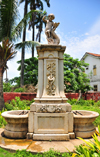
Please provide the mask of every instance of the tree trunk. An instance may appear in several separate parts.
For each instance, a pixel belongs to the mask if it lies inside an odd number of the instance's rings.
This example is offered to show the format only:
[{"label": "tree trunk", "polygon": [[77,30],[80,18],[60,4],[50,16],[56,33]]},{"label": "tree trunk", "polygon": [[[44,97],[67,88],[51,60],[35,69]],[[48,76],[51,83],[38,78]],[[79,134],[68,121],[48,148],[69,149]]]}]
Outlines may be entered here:
[{"label": "tree trunk", "polygon": [[[25,47],[22,48],[21,62],[21,75],[20,86],[22,87],[24,84],[24,65],[25,51]],[[24,18],[27,13],[27,7],[28,5],[27,0],[25,0],[24,14]],[[24,43],[26,36],[26,26],[23,31],[23,40],[22,40]]]},{"label": "tree trunk", "polygon": [[[32,37],[32,41],[34,41],[34,31],[35,33],[34,25],[32,26],[33,30]],[[34,57],[34,46],[32,46],[32,57]]]},{"label": "tree trunk", "polygon": [[4,100],[3,93],[3,68],[1,66],[0,71],[0,109],[1,111],[4,107],[5,108]]},{"label": "tree trunk", "polygon": [[[32,36],[32,41],[34,41],[35,31],[34,21],[36,17],[34,12],[33,14],[32,12],[32,31],[33,29]],[[35,4],[35,0],[32,1],[32,6],[33,8],[31,9],[36,10]],[[34,57],[34,46],[32,46],[32,57]]]},{"label": "tree trunk", "polygon": [[41,42],[41,33],[40,31],[39,38],[39,42]]}]

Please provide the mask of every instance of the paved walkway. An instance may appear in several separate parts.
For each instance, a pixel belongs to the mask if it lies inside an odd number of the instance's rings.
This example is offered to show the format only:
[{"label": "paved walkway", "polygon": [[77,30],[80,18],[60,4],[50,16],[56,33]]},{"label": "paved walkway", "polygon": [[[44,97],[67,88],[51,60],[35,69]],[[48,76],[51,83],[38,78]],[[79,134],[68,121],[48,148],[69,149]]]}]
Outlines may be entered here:
[{"label": "paved walkway", "polygon": [[[31,151],[33,153],[38,153],[38,152],[42,153],[46,151],[49,151],[50,148],[54,148],[52,149],[59,151],[63,153],[64,152],[69,152],[69,151],[73,152],[75,148],[75,146],[77,146],[83,143],[84,142],[78,139],[72,139],[68,141],[50,141],[52,142],[48,141],[35,141],[24,139],[15,140],[13,139],[9,139],[2,136],[3,132],[3,130],[4,129],[0,128],[0,147],[6,149],[6,150],[15,151],[19,149],[19,150],[26,149],[27,151]],[[91,139],[93,138],[89,139],[87,140],[93,140]],[[100,137],[98,137],[99,139],[100,141]]]}]

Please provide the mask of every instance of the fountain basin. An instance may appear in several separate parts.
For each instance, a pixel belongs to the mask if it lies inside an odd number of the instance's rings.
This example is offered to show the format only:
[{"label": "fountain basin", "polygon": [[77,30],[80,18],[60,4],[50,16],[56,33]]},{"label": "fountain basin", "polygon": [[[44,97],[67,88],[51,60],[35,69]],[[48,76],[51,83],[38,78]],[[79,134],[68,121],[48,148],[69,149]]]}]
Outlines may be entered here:
[{"label": "fountain basin", "polygon": [[23,111],[21,110],[15,110],[11,111],[7,111],[2,113],[2,117],[4,117],[7,122],[7,126],[6,124],[4,131],[4,135],[9,138],[18,138],[16,139],[22,138],[26,138],[26,135],[28,131],[28,111],[24,110],[23,112],[27,112],[26,114],[20,115],[19,114]]},{"label": "fountain basin", "polygon": [[[75,136],[78,137],[85,138],[89,138],[95,133],[96,129],[96,128],[93,123],[95,120],[99,115],[97,112],[91,111],[81,110],[77,110],[80,114],[75,115],[74,113],[74,128]],[[74,110],[73,112],[75,112]],[[83,115],[80,115],[81,114]]]}]

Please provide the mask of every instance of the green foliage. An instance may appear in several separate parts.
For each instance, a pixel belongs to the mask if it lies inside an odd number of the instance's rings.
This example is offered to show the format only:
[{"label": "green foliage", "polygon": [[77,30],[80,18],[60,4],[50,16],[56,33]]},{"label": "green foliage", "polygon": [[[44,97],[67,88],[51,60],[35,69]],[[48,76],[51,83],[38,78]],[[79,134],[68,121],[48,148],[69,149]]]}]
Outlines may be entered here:
[{"label": "green foliage", "polygon": [[1,115],[4,111],[7,111],[7,109],[2,109],[2,111],[0,111],[0,128],[2,127],[3,128],[7,123],[3,117]]},{"label": "green foliage", "polygon": [[25,150],[21,150],[20,152],[18,149],[14,155],[14,157],[33,157],[35,155],[33,155],[29,152],[28,152]]},{"label": "green foliage", "polygon": [[100,100],[96,102],[95,105],[95,106],[100,107]]},{"label": "green foliage", "polygon": [[8,4],[8,0],[4,0],[0,1],[0,41],[6,37],[9,37],[11,39],[12,30],[14,29],[15,24],[18,17],[17,14],[18,16],[18,4],[16,0],[9,0],[9,2]]},{"label": "green foliage", "polygon": [[76,105],[87,106],[96,106],[100,105],[100,102],[96,102],[93,100],[88,100],[80,99],[78,102],[77,99],[68,99],[68,103],[72,104],[70,105],[74,105],[78,104]]},{"label": "green foliage", "polygon": [[12,87],[13,87],[9,82],[7,83],[3,82],[3,92],[11,92]]},{"label": "green foliage", "polygon": [[14,154],[13,153],[9,153],[7,150],[0,148],[0,157],[14,157]]},{"label": "green foliage", "polygon": [[[38,81],[38,59],[35,57],[31,57],[33,58],[25,59],[24,64],[24,82],[25,86],[27,84],[32,84],[36,85]],[[20,85],[20,77],[15,77],[15,78],[9,81],[12,83],[16,83],[19,87]],[[16,62],[19,64],[20,64],[17,70],[20,71],[21,71],[21,61]]]},{"label": "green foliage", "polygon": [[85,67],[86,67],[89,65],[83,61],[79,61],[78,59],[72,59],[74,58],[67,54],[64,54],[64,81],[66,86],[67,92],[71,90],[71,91],[75,92],[79,92],[80,89],[82,93],[83,93],[91,89],[91,86],[89,85],[90,81],[87,77],[88,76],[84,73],[85,71]]},{"label": "green foliage", "polygon": [[61,154],[60,152],[56,151],[55,151],[52,149],[51,148],[48,152],[44,152],[42,157],[71,157],[71,153],[65,153]]},{"label": "green foliage", "polygon": [[75,105],[77,101],[78,100],[74,98],[72,99],[68,99],[67,102],[72,105]]},{"label": "green foliage", "polygon": [[27,90],[24,88],[22,88],[17,85],[11,85],[11,83],[9,82],[7,83],[3,82],[3,92],[13,92],[11,91],[16,92],[25,92]]},{"label": "green foliage", "polygon": [[21,100],[20,97],[15,97],[15,101],[14,98],[10,103],[9,105],[9,103],[5,103],[6,109],[9,110],[29,110],[30,108],[31,103],[35,101],[33,99],[32,101],[26,100]]},{"label": "green foliage", "polygon": [[[81,144],[78,148],[77,146],[75,152],[77,153],[73,153],[72,157],[79,157],[77,156],[82,157],[100,157],[100,141],[99,141],[97,136],[94,132],[94,135],[91,137],[93,137],[93,141],[89,140],[91,141],[87,141],[79,137],[79,139],[81,139],[84,143],[85,141],[85,144]],[[99,133],[98,131],[97,133],[100,137],[100,126],[98,126]]]},{"label": "green foliage", "polygon": [[25,92],[25,89],[20,87],[18,88],[17,88],[13,91],[16,92]]},{"label": "green foliage", "polygon": [[38,153],[36,154],[32,154],[31,152],[24,150],[18,150],[14,153],[11,153],[1,148],[0,149],[0,157],[71,157],[71,154],[73,153],[62,153],[62,154],[59,152],[55,151],[52,149],[51,148],[48,152],[44,152],[43,154]]},{"label": "green foliage", "polygon": [[15,97],[15,101],[14,99],[9,103],[6,102],[5,105],[5,110],[4,108],[1,112],[0,110],[0,128],[5,126],[7,124],[5,120],[1,115],[2,112],[12,110],[29,110],[30,109],[30,105],[34,102],[34,100],[28,101],[30,100],[21,100],[20,97]]}]

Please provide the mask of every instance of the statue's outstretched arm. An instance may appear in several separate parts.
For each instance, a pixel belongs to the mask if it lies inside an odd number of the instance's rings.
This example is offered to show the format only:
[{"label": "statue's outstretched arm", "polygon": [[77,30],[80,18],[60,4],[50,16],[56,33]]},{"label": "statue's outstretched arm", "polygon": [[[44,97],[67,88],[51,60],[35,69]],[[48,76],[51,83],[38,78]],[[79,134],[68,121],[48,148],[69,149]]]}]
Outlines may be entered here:
[{"label": "statue's outstretched arm", "polygon": [[45,16],[44,15],[42,19],[46,24],[47,20],[45,18],[47,17]]}]

